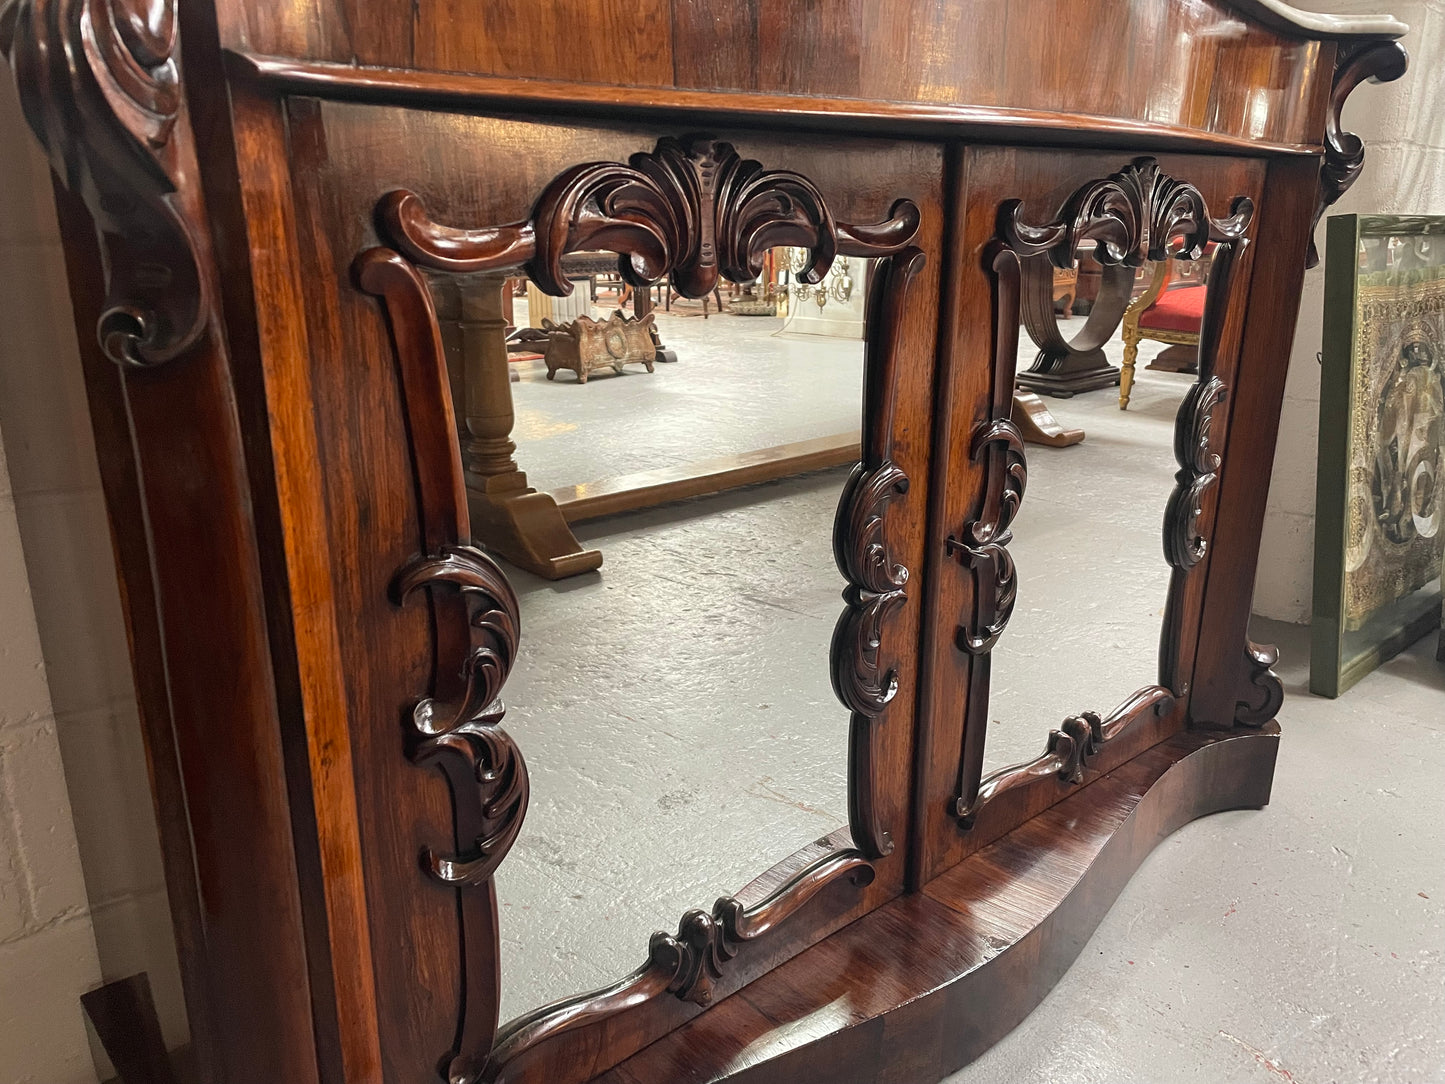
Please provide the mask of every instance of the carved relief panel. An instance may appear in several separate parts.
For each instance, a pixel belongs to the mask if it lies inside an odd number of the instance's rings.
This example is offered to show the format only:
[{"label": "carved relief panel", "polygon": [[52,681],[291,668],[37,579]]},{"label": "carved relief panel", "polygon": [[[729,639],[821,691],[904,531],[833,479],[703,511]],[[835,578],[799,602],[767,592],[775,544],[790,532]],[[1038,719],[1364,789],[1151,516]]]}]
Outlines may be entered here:
[{"label": "carved relief panel", "polygon": [[[1245,165],[1079,153],[1049,162],[1032,152],[963,151],[967,234],[957,257],[964,273],[988,284],[989,311],[974,294],[956,316],[948,470],[960,482],[943,493],[936,629],[953,622],[952,638],[935,635],[921,815],[929,842],[914,867],[920,883],[1070,790],[1187,724],[1191,669],[1209,546],[1215,484],[1226,445],[1230,385],[1240,329],[1237,303],[1248,286],[1248,238],[1262,172]],[[1009,419],[1011,392],[1020,357],[1018,334],[1021,306],[1049,298],[1054,267],[1071,268],[1081,252],[1093,254],[1120,281],[1150,259],[1196,259],[1207,249],[1224,264],[1210,278],[1198,375],[1159,385],[1147,419],[1120,414],[1109,391],[1056,402],[1056,416],[1089,432],[1079,448],[1025,447]],[[1129,290],[1101,292],[1100,307],[1112,298],[1122,310]],[[951,779],[935,765],[952,760]],[[952,722],[949,705],[966,705]]]},{"label": "carved relief panel", "polygon": [[[394,399],[406,418],[403,460],[392,451],[392,437],[349,448],[343,421],[331,440],[343,457],[360,456],[397,481],[367,488],[405,495],[405,503],[382,510],[337,471],[331,507],[376,553],[347,592],[407,650],[389,661],[358,637],[354,734],[368,746],[363,790],[407,796],[361,815],[376,909],[428,935],[399,945],[372,934],[382,964],[416,976],[410,996],[426,1013],[379,1006],[383,1047],[443,1061],[454,1080],[559,1079],[547,1068],[597,1035],[624,1032],[645,1043],[901,889],[910,834],[908,798],[922,600],[934,322],[930,300],[940,281],[939,152],[880,143],[802,149],[778,137],[662,135],[436,116],[419,127],[416,114],[291,102],[302,222],[314,222],[315,275],[340,274],[359,288],[332,317],[353,362],[344,396],[354,403]],[[429,280],[433,277],[522,274],[553,293],[569,288],[562,262],[571,251],[614,252],[622,279],[640,289],[665,274],[682,297],[706,296],[722,281],[755,279],[770,248],[806,248],[809,280],[823,277],[836,256],[872,261],[862,358],[862,461],[842,483],[832,534],[836,623],[811,653],[842,707],[835,756],[846,768],[846,823],[793,854],[751,852],[753,882],[635,942],[611,985],[502,1019],[503,990],[512,983],[511,1005],[529,1006],[526,972],[506,969],[506,944],[530,937],[525,898],[492,878],[527,832],[528,802],[566,803],[548,763],[541,799],[526,727],[567,727],[568,719],[531,710],[521,730],[496,697],[516,660],[527,656],[527,609],[468,531],[464,479]],[[424,165],[428,139],[477,149],[471,171],[490,181],[488,148],[505,147],[525,164],[474,190],[432,187]],[[357,163],[347,145],[385,146],[387,126],[404,120],[416,145],[370,158],[365,177],[331,175],[303,150],[325,138],[330,162]],[[747,772],[755,703],[785,695],[741,686],[736,691],[737,772]],[[749,841],[718,837],[699,810],[693,847],[699,856]],[[407,691],[402,735],[375,722],[399,689]],[[593,933],[600,958],[617,953],[606,929]],[[615,660],[648,683],[646,659]],[[695,859],[681,852],[665,860],[683,869]],[[382,579],[381,556],[389,552],[396,564]],[[343,239],[352,245],[353,263],[342,265]],[[664,857],[643,852],[632,860],[656,864]]]}]

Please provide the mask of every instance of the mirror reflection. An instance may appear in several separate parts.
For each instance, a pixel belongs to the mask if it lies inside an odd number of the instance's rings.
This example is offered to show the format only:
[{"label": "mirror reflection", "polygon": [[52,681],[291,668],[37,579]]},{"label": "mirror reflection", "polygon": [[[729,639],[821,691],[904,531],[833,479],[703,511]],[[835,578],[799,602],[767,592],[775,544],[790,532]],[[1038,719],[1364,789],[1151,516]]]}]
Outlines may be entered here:
[{"label": "mirror reflection", "polygon": [[[1083,440],[1069,447],[1028,446],[1028,490],[1014,523],[1010,549],[1018,569],[1017,601],[1007,629],[992,654],[990,711],[984,761],[985,774],[1038,756],[1049,729],[1082,710],[1107,714],[1141,688],[1158,681],[1159,642],[1172,572],[1161,550],[1162,523],[1178,467],[1173,450],[1176,414],[1197,373],[1196,341],[1208,274],[1188,261],[1145,262],[1135,276],[1133,296],[1120,326],[1102,348],[1106,361],[1117,368],[1134,360],[1133,381],[1063,397],[1043,401],[1062,427],[1083,431]],[[1055,312],[1061,334],[1068,338],[1090,308],[1086,271],[1057,274]],[[1019,371],[1031,364],[1039,347],[1020,334]]]},{"label": "mirror reflection", "polygon": [[847,713],[831,690],[827,649],[843,603],[830,541],[839,494],[858,453],[868,261],[840,257],[822,284],[801,283],[802,250],[777,249],[759,281],[691,301],[662,283],[648,291],[623,284],[609,253],[567,257],[572,296],[549,297],[524,281],[485,276],[438,276],[431,280],[463,433],[463,452],[472,489],[524,485],[553,495],[565,521],[536,527],[540,547],[563,528],[576,540],[571,566],[525,565],[473,496],[473,534],[502,555],[521,602],[523,650],[507,685],[507,727],[528,761],[532,801],[516,844],[496,875],[504,950],[503,1020],[550,1001],[609,985],[644,962],[653,931],[675,931],[682,914],[733,893],[793,852],[847,825]]}]

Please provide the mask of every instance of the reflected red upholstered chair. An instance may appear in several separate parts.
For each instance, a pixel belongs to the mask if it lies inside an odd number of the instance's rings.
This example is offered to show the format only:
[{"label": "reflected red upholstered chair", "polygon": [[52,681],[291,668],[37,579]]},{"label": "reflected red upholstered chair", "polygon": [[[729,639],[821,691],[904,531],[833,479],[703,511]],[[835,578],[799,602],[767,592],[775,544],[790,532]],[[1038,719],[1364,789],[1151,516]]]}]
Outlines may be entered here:
[{"label": "reflected red upholstered chair", "polygon": [[1122,320],[1122,336],[1125,346],[1120,382],[1119,409],[1127,409],[1133,384],[1140,340],[1149,339],[1169,344],[1197,346],[1205,303],[1207,271],[1203,268],[1188,277],[1179,276],[1173,259],[1154,263],[1153,278],[1148,288],[1131,303]]}]

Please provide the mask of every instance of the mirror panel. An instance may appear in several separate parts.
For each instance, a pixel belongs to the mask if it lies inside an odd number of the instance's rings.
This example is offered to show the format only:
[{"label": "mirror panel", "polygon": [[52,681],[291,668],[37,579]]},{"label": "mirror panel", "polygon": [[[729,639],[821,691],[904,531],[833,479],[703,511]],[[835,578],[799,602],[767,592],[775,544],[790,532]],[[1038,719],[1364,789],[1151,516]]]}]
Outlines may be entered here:
[{"label": "mirror panel", "polygon": [[[508,683],[508,728],[528,758],[533,792],[527,820],[507,861],[496,872],[503,946],[503,1019],[583,990],[605,986],[637,967],[653,932],[674,930],[683,914],[733,892],[785,857],[848,825],[847,770],[848,715],[829,686],[829,649],[843,585],[830,548],[835,515],[849,466],[834,466],[741,489],[573,524],[580,543],[603,554],[601,570],[555,582],[509,568],[519,598],[526,646]],[[695,300],[653,292],[652,328],[674,361],[604,365],[581,379],[575,370],[551,366],[573,343],[557,329],[631,312],[632,291],[612,275],[577,280],[572,299],[550,299],[533,289],[512,303],[522,348],[511,353],[517,442],[532,485],[547,490],[618,488],[615,479],[839,434],[855,449],[861,412],[864,343],[861,305],[851,326],[784,330],[803,303],[785,271],[803,250],[779,250],[777,279]],[[530,313],[543,297],[551,312],[535,319]],[[554,333],[529,342],[524,328]],[[740,315],[750,300],[763,315]]]}]

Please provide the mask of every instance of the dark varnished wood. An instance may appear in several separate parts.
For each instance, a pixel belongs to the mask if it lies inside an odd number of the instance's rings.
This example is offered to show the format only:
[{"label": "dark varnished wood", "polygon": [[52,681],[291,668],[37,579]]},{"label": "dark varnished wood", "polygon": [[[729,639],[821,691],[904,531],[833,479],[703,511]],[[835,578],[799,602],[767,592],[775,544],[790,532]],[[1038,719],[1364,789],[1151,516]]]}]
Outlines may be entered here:
[{"label": "dark varnished wood", "polygon": [[1255,264],[1250,307],[1242,315],[1241,346],[1234,383],[1249,386],[1251,395],[1236,395],[1229,405],[1220,476],[1216,489],[1217,513],[1194,659],[1191,716],[1198,724],[1226,727],[1233,723],[1240,699],[1252,699],[1246,637],[1267,494],[1261,489],[1257,464],[1273,462],[1287,367],[1278,363],[1292,343],[1297,305],[1284,303],[1302,289],[1314,205],[1305,180],[1315,173],[1276,159],[1270,163],[1261,205],[1271,209],[1260,217],[1251,256]]},{"label": "dark varnished wood", "polygon": [[[1004,1033],[1041,997],[1151,842],[1190,814],[1266,800],[1282,694],[1270,650],[1247,643],[1245,625],[1290,336],[1311,217],[1359,172],[1359,144],[1339,127],[1339,104],[1362,78],[1398,75],[1404,54],[1381,38],[1312,37],[1263,4],[1022,0],[817,0],[571,0],[462,6],[451,0],[170,5],[162,0],[13,0],[0,31],[59,178],[77,320],[125,369],[86,347],[87,377],[132,633],[196,1037],[209,1080],[468,1081],[915,1080],[951,1070]],[[836,546],[847,589],[831,668],[850,713],[850,829],[832,833],[652,941],[632,975],[502,1024],[499,970],[493,873],[524,825],[527,773],[495,699],[518,650],[517,601],[491,558],[476,549],[450,382],[425,275],[529,273],[556,290],[566,251],[607,248],[636,286],[669,272],[687,294],[754,273],[768,244],[809,247],[819,277],[834,254],[885,256],[873,292],[861,465],[840,509]],[[1182,231],[1191,251],[1211,235],[1229,249],[1208,314],[1209,350],[1178,422],[1180,471],[1163,538],[1174,573],[1159,660],[1138,660],[1141,690],[1110,713],[1082,703],[1031,761],[981,779],[989,649],[1002,649],[1016,582],[1006,538],[1026,477],[1011,393],[1018,311],[1092,230],[1123,267]],[[1239,194],[1258,207],[1249,245],[1206,214]],[[1110,177],[1142,150],[1189,188],[1160,190],[1158,174]],[[1164,214],[1145,237],[1116,211],[1157,197]],[[1000,230],[998,208],[1012,199],[1027,211]]]},{"label": "dark varnished wood", "polygon": [[1015,108],[990,104],[941,104],[931,101],[900,103],[875,100],[764,93],[720,93],[713,91],[617,86],[391,68],[359,68],[355,65],[290,59],[241,51],[227,57],[239,80],[256,82],[274,91],[366,102],[504,110],[520,106],[533,115],[611,119],[621,114],[646,118],[654,123],[774,128],[901,137],[973,139],[1003,144],[1048,142],[1064,146],[1107,146],[1125,139],[1140,150],[1206,150],[1237,154],[1319,155],[1318,143],[1278,141],[1226,134],[1181,124],[1107,117],[1061,110]]},{"label": "dark varnished wood", "polygon": [[[261,1079],[316,1080],[315,1040],[308,988],[307,942],[296,890],[296,853],[277,718],[256,534],[247,513],[246,473],[229,357],[216,335],[206,334],[172,362],[152,369],[116,364],[94,332],[115,299],[95,225],[83,200],[57,183],[56,204],[67,245],[67,271],[102,480],[108,507],[149,763],[190,1022],[201,1070],[207,1082]],[[256,1034],[275,1036],[272,1043],[256,1044]]]},{"label": "dark varnished wood", "polygon": [[[685,1020],[713,997],[726,994],[900,889],[902,860],[861,875],[854,860],[867,852],[892,850],[876,842],[872,824],[894,825],[893,838],[907,839],[906,787],[879,788],[879,779],[904,779],[911,759],[912,733],[887,721],[910,717],[915,686],[905,679],[900,693],[856,727],[852,753],[858,850],[847,839],[830,842],[822,855],[799,854],[780,866],[764,909],[775,917],[763,926],[744,924],[748,937],[728,935],[723,910],[686,916],[677,934],[653,943],[646,966],[618,986],[541,1009],[501,1028],[491,1057],[472,1047],[456,1065],[458,1078],[576,1080],[575,1050],[590,1049],[594,1069],[624,1056]],[[644,196],[630,203],[631,166],[600,165],[585,169],[563,170],[533,203],[529,224],[501,242],[501,261],[533,259],[527,252],[538,233],[555,232],[563,249],[573,244],[621,249],[635,271],[638,258],[661,255],[662,264],[643,264],[650,269],[672,270],[673,261],[703,256],[705,249],[696,242],[704,221],[712,231],[707,253],[740,252],[745,274],[749,254],[737,244],[728,246],[719,235],[730,229],[766,244],[771,221],[781,225],[787,237],[799,236],[796,220],[758,217],[772,207],[798,206],[794,194],[812,188],[812,211],[802,227],[815,245],[836,244],[839,252],[883,254],[904,244],[917,231],[936,238],[937,225],[919,226],[923,215],[936,207],[936,199],[896,202],[893,216],[877,228],[839,224],[807,175],[752,173],[753,182],[721,187],[715,205],[675,202],[664,208],[655,189],[643,184]],[[930,386],[929,358],[928,321],[905,303],[902,292],[926,264],[916,252],[904,249],[901,274],[879,273],[878,333],[869,349],[872,392],[868,405],[869,461],[891,455],[915,477],[927,477],[918,438],[927,436],[914,420]],[[348,356],[376,358],[395,352],[400,381],[393,392],[371,359],[346,373],[346,387],[352,392],[369,372],[404,413],[421,410],[407,429],[424,543],[434,546],[426,487],[436,481],[437,500],[456,500],[436,466],[442,455],[427,467],[417,452],[443,434],[426,419],[437,412],[415,406],[407,373],[417,373],[428,396],[437,394],[445,381],[425,359],[435,357],[435,317],[425,313],[412,278],[401,273],[396,252],[366,252],[357,267],[363,287],[385,294],[383,282],[390,280],[411,300],[412,317],[398,321],[396,308],[388,300],[389,330],[380,343],[368,336]],[[451,244],[446,258],[461,262],[452,271],[502,270],[488,248],[497,232],[486,229],[449,233],[420,218],[390,213],[399,200],[389,196],[376,217],[384,237],[435,265],[441,259],[427,250]],[[890,669],[907,676],[916,664],[907,652],[919,614],[906,607],[881,624],[882,644],[865,646],[865,656],[880,649]],[[825,177],[837,175],[836,161],[871,173],[873,187],[896,182],[909,160],[892,163],[874,147],[865,154],[810,156]],[[920,503],[890,510],[888,530],[904,567],[918,561],[923,510]],[[428,1060],[453,1041],[437,1027],[440,1017],[411,1016],[418,1027],[408,1041],[420,1057],[423,1028],[431,1034]],[[297,156],[308,165],[297,172],[303,187],[311,188],[319,177],[325,192],[325,168],[312,169],[308,143],[298,139]],[[315,137],[344,138],[349,130],[373,138],[347,114],[338,115],[342,123],[310,129]],[[488,201],[482,213],[495,213],[515,196],[506,189],[477,189]],[[867,566],[869,537],[852,540],[844,526],[839,542]],[[456,125],[477,123],[467,118],[451,118],[436,130],[452,146],[465,145],[455,138]],[[328,206],[331,195],[305,196],[297,202],[304,216]],[[386,892],[397,892],[396,852],[380,872]],[[745,199],[752,217],[733,216],[727,200]],[[473,939],[464,935],[450,952],[471,958]],[[390,831],[408,806],[383,809]],[[304,127],[319,117],[304,106],[293,106]],[[893,439],[895,421],[910,420],[908,438]],[[427,964],[433,973],[456,964],[444,955]],[[363,444],[371,473],[377,472],[376,448]],[[448,529],[459,517],[450,503],[440,521]],[[751,168],[727,148],[717,158],[732,157],[743,172]],[[717,144],[708,140],[698,161],[707,162]],[[762,906],[743,893],[736,897],[745,909]],[[409,953],[433,948],[422,942],[398,947]],[[768,193],[775,176],[785,184],[778,197]],[[332,516],[349,514],[350,501],[332,509]],[[379,172],[391,172],[392,165],[369,158]],[[620,230],[601,224],[611,216],[625,224]],[[330,450],[334,457],[346,447],[344,436]],[[532,163],[529,175],[547,169],[543,161]],[[469,964],[464,972],[469,987],[476,969]],[[592,187],[603,176],[621,183]],[[441,983],[427,982],[440,1002]],[[406,119],[399,114],[381,114],[376,120]],[[437,918],[428,918],[430,932],[438,933]],[[459,847],[472,838],[458,831]],[[302,277],[307,281],[325,281],[320,274]],[[616,141],[628,137],[603,133],[604,138]],[[372,670],[378,690],[386,683]],[[421,901],[409,890],[411,908]],[[396,1026],[383,1015],[383,1028]],[[483,958],[481,971],[494,966]],[[581,140],[597,138],[580,131]],[[394,636],[405,635],[396,623]]]},{"label": "dark varnished wood", "polygon": [[415,193],[399,189],[385,195],[376,212],[386,234],[414,263],[439,272],[472,273],[522,269],[543,291],[563,297],[573,290],[561,266],[568,253],[603,250],[619,254],[618,272],[633,288],[645,288],[665,276],[683,297],[703,298],[715,291],[720,276],[739,284],[757,279],[769,248],[796,246],[809,252],[809,264],[797,273],[801,281],[814,285],[824,279],[837,254],[873,259],[901,251],[918,234],[919,210],[910,200],[897,200],[885,220],[860,226],[837,221],[813,181],[794,171],[765,169],[757,160],[742,158],[731,144],[700,134],[682,138],[664,137],[651,152],[633,153],[627,162],[585,162],[563,171],[540,193],[527,220],[503,225],[459,229],[430,219]]},{"label": "dark varnished wood", "polygon": [[900,898],[848,927],[593,1082],[607,1084],[732,1082],[758,1084],[813,1078],[846,1084],[921,1084],[938,1079],[973,1059],[1014,1028],[1045,995],[1083,946],[1133,871],[1163,838],[1191,819],[1229,808],[1258,808],[1268,803],[1279,732],[1273,725],[1237,736],[1182,733],[1115,769],[933,880],[921,892]]},{"label": "dark varnished wood", "polygon": [[[998,795],[1037,782],[1056,790],[1055,781],[1080,782],[1086,762],[1144,711],[1163,717],[1187,691],[1171,649],[1190,616],[1182,598],[1183,578],[1203,557],[1207,546],[1202,524],[1204,495],[1216,479],[1220,459],[1211,442],[1212,412],[1225,399],[1226,385],[1214,372],[1223,316],[1232,302],[1230,269],[1255,209],[1247,195],[1234,199],[1228,220],[1212,219],[1200,190],[1161,171],[1156,160],[1142,157],[1106,177],[1080,186],[1064,200],[1056,217],[1040,225],[1028,220],[1021,200],[1004,201],[998,215],[999,240],[988,261],[995,281],[993,419],[975,431],[970,447],[971,461],[994,445],[1008,454],[1007,469],[1001,462],[989,468],[982,508],[962,530],[962,543],[950,536],[947,545],[975,574],[973,604],[957,634],[957,647],[971,659],[955,813],[963,827],[971,829],[982,806]],[[1072,717],[1051,733],[1043,755],[1035,761],[996,773],[985,790],[981,778],[988,714],[990,656],[1017,598],[1016,571],[1006,549],[1009,525],[1023,496],[1026,478],[1021,439],[1007,417],[1021,296],[1046,284],[1045,271],[1052,266],[1072,267],[1086,244],[1118,282],[1132,279],[1132,269],[1149,260],[1200,258],[1211,241],[1215,244],[1213,276],[1201,340],[1202,372],[1179,409],[1174,448],[1180,464],[1175,490],[1164,513],[1164,557],[1176,571],[1166,614],[1160,670],[1166,686],[1145,689],[1105,721],[1093,711]]]},{"label": "dark varnished wood", "polygon": [[[302,57],[366,69],[393,69],[430,75],[457,72],[533,83],[524,93],[545,96],[550,81],[636,89],[656,101],[688,101],[686,95],[717,91],[772,98],[771,111],[788,108],[788,97],[898,104],[922,111],[949,102],[1013,112],[1013,122],[1075,112],[1086,101],[1096,127],[1127,131],[1129,124],[1175,126],[1242,140],[1318,144],[1322,45],[1255,24],[1215,1],[1186,5],[1160,0],[1126,4],[1103,0],[1074,3],[1061,12],[1054,0],[888,0],[864,5],[854,0],[823,0],[800,9],[782,0],[650,0],[624,4],[570,0],[540,5],[510,1],[491,6],[483,18],[457,0],[394,0],[368,5],[365,18],[343,16],[340,0],[306,0],[298,4],[223,7],[222,45],[268,58]],[[1256,85],[1274,89],[1262,128],[1248,89]]]},{"label": "dark varnished wood", "polygon": [[889,506],[910,491],[909,477],[893,458],[902,327],[911,282],[925,263],[923,251],[910,247],[881,263],[873,272],[868,304],[863,406],[864,454],[843,487],[835,522],[833,544],[836,565],[848,584],[844,592],[846,607],[835,628],[829,654],[834,692],[851,714],[849,749],[849,812],[854,839],[865,855],[875,859],[893,853],[893,835],[881,819],[876,794],[880,774],[874,733],[884,710],[898,692],[899,671],[880,656],[884,624],[892,611],[906,603],[909,568],[898,562],[889,539]]},{"label": "dark varnished wood", "polygon": [[395,344],[419,497],[422,555],[399,570],[390,590],[398,606],[419,590],[429,591],[436,660],[430,692],[411,707],[410,758],[419,765],[436,764],[446,776],[452,802],[454,827],[449,856],[427,843],[421,853],[421,867],[437,882],[457,891],[458,937],[466,956],[454,1044],[446,1059],[449,1080],[473,1079],[486,1065],[497,1032],[501,983],[496,893],[491,877],[519,833],[528,803],[528,776],[522,756],[500,723],[505,712],[499,696],[516,657],[520,623],[519,602],[504,574],[488,555],[471,546],[466,493],[447,368],[436,313],[421,273],[394,251],[374,247],[357,256],[356,275],[361,288],[383,299]]},{"label": "dark varnished wood", "polygon": [[86,203],[104,256],[106,300],[93,332],[113,361],[143,367],[169,361],[199,342],[212,316],[213,287],[206,208],[197,177],[196,153],[180,84],[177,16],[168,0],[16,0],[0,11],[0,49],[13,67],[27,119],[48,151],[57,180]]},{"label": "dark varnished wood", "polygon": [[[1328,107],[1325,118],[1325,145],[1313,222],[1317,227],[1327,208],[1335,203],[1354,182],[1363,167],[1365,154],[1364,142],[1356,135],[1342,128],[1342,114],[1345,101],[1356,87],[1364,81],[1389,82],[1402,78],[1408,66],[1408,54],[1399,42],[1364,41],[1348,43],[1337,52]],[[1306,267],[1313,268],[1319,263],[1319,256],[1311,235]]]},{"label": "dark varnished wood", "polygon": [[[1036,152],[982,149],[966,151],[959,167],[965,246],[957,265],[962,277],[998,282],[998,292],[966,292],[958,302],[953,370],[936,429],[947,446],[938,453],[955,485],[936,495],[935,517],[945,538],[987,517],[986,505],[999,485],[998,477],[978,469],[960,417],[974,417],[973,430],[988,418],[977,413],[981,398],[993,395],[998,381],[979,379],[999,369],[998,350],[1007,351],[1008,318],[999,315],[999,306],[1013,303],[1013,273],[996,275],[986,252],[997,236],[1008,237],[1018,214],[1025,261],[1052,250],[1065,263],[1077,248],[1103,240],[1114,246],[1112,259],[1143,261],[1127,240],[1162,246],[1183,232],[1190,235],[1184,247],[1202,249],[1212,232],[1219,232],[1200,205],[1230,207],[1237,196],[1259,199],[1261,170],[1257,164],[1196,158],[1165,158],[1159,163],[1165,176],[1190,180],[1198,193],[1180,202],[1183,189],[1142,184],[1142,175],[1116,189],[1106,179],[1124,163],[1101,154],[1075,155],[1063,166]],[[944,721],[940,708],[924,708],[932,723],[921,737],[916,833],[929,841],[914,857],[913,882],[919,885],[1021,822],[1065,798],[1074,784],[1056,771],[1034,773],[990,807],[977,804],[985,738],[963,720],[985,720],[987,660],[940,638],[932,644],[925,693],[936,704],[967,705],[952,724]],[[1209,558],[1192,570],[1175,572],[1159,658],[1138,660],[1141,688],[1155,683],[1175,693],[1186,689],[1191,679],[1196,626]],[[1172,699],[1161,713],[1152,709],[1084,764],[1082,779],[1106,772],[1188,724],[1188,697]],[[942,561],[929,603],[939,614],[929,622],[952,621],[967,628],[984,591],[994,592],[989,577],[978,578],[954,560]],[[1228,317],[1220,322],[1219,376],[1231,380],[1239,350],[1239,301],[1249,284],[1247,251],[1238,262]],[[1189,537],[1212,537],[1213,491],[1204,487]],[[1085,244],[1082,220],[1101,215],[1101,234]],[[1224,447],[1223,419],[1215,418],[1211,431],[1215,449]],[[1138,215],[1154,206],[1160,219],[1142,231]],[[985,323],[1000,329],[987,340],[965,330]],[[1165,221],[1179,213],[1197,220],[1166,228]],[[1131,230],[1120,207],[1138,207]],[[952,743],[952,770],[948,769],[944,742]],[[946,832],[950,810],[964,813]],[[1102,716],[1108,705],[1079,705]],[[1224,228],[1233,231],[1248,222],[1247,215]],[[1192,413],[1178,430],[1192,433]],[[1047,224],[1030,231],[1026,224],[1043,221]]]}]

